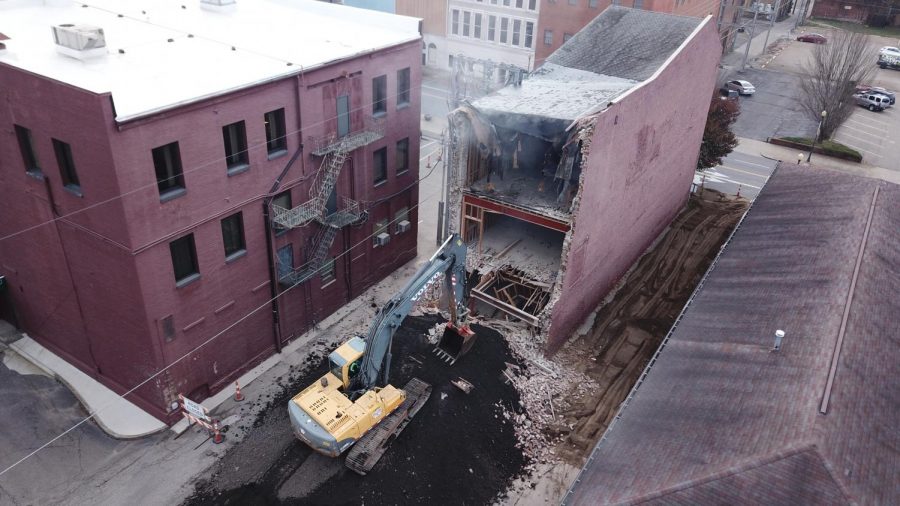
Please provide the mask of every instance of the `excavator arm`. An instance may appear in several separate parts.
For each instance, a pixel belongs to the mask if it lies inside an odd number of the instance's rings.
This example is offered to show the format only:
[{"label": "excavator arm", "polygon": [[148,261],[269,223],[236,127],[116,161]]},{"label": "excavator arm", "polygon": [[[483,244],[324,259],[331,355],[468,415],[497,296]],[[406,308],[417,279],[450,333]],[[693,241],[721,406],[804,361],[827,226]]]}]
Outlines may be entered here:
[{"label": "excavator arm", "polygon": [[466,306],[465,279],[466,245],[457,234],[452,234],[431,258],[422,266],[401,291],[380,309],[368,332],[361,368],[352,385],[352,390],[365,390],[380,384],[387,384],[391,359],[391,345],[396,331],[430,286],[442,280],[445,285],[445,292],[452,295],[449,305],[450,318],[449,331],[457,334],[448,341],[461,341],[464,345],[460,346],[453,345],[456,358],[469,350],[474,339],[474,335],[465,324]]}]

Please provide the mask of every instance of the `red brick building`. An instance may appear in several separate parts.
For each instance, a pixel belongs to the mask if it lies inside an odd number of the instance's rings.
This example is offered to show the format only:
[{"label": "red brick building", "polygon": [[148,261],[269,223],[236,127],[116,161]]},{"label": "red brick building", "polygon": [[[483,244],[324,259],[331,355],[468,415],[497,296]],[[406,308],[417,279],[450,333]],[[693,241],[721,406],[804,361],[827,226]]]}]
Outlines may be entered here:
[{"label": "red brick building", "polygon": [[0,273],[9,283],[2,304],[30,336],[115,391],[127,391],[214,336],[219,337],[139,389],[130,399],[158,418],[171,421],[170,404],[180,392],[200,399],[218,390],[415,255],[419,122],[421,48],[418,20],[309,1],[288,5],[278,2],[156,2],[150,5],[118,1],[106,5],[47,7],[41,1],[0,7],[6,50],[0,53],[0,184],[8,191],[0,207]]}]

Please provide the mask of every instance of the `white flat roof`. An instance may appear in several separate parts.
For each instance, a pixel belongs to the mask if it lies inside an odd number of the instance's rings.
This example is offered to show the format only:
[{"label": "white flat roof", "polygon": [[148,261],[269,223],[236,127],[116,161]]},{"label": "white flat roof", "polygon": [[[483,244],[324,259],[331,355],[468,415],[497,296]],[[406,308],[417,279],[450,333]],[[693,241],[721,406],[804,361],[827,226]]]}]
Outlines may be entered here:
[{"label": "white flat roof", "polygon": [[[112,92],[118,121],[132,119],[325,65],[330,62],[419,39],[418,19],[311,0],[239,0],[231,11],[217,12],[201,9],[199,0],[87,0],[80,2],[61,0],[0,0],[0,32],[9,37],[7,52],[0,52],[0,62],[97,93]],[[107,55],[84,61],[58,54],[50,27],[65,23],[92,25],[104,29]]]}]

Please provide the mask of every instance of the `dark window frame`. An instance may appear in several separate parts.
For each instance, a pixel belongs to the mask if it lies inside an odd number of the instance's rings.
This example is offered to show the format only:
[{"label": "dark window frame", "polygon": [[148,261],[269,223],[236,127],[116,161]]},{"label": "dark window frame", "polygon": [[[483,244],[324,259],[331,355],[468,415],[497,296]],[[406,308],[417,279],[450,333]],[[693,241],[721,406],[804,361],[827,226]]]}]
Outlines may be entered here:
[{"label": "dark window frame", "polygon": [[52,142],[63,185],[65,188],[81,196],[81,188],[70,144],[52,137]]},{"label": "dark window frame", "polygon": [[[271,203],[285,209],[291,209],[292,207],[291,191],[289,189],[274,196]],[[277,224],[273,220],[272,226],[275,231],[275,237],[280,236],[286,233],[289,229]],[[279,203],[285,201],[288,206],[284,206]]]},{"label": "dark window frame", "polygon": [[30,129],[16,124],[13,124],[26,173],[33,176],[43,177],[43,171],[41,167],[37,156],[37,152],[34,146],[33,137]]},{"label": "dark window frame", "polygon": [[160,200],[164,202],[182,195],[186,192],[186,187],[184,181],[179,142],[175,141],[152,149],[151,154],[154,166],[157,185],[160,195]]},{"label": "dark window frame", "polygon": [[223,143],[227,172],[229,176],[233,175],[246,171],[249,167],[249,153],[247,145],[246,124],[244,120],[242,120],[222,126]]},{"label": "dark window frame", "polygon": [[397,109],[410,105],[411,93],[410,87],[411,77],[411,71],[409,67],[407,67],[397,71]]},{"label": "dark window frame", "polygon": [[374,116],[381,116],[387,113],[387,75],[381,75],[372,79],[373,113]]},{"label": "dark window frame", "polygon": [[[372,155],[373,165],[373,184],[376,186],[383,184],[388,180],[387,167],[387,148],[386,146],[373,151]],[[379,162],[379,157],[381,158],[380,163]]]},{"label": "dark window frame", "polygon": [[268,158],[271,159],[284,154],[287,152],[286,126],[285,119],[285,109],[281,108],[264,113],[264,121],[266,137],[266,142]]},{"label": "dark window frame", "polygon": [[321,285],[322,289],[332,284],[336,279],[335,261],[334,256],[328,259],[323,261],[319,273]]},{"label": "dark window frame", "polygon": [[199,264],[197,258],[196,247],[193,232],[170,242],[170,250],[176,287],[182,287],[200,278]]},{"label": "dark window frame", "polygon": [[238,212],[224,218],[220,222],[222,231],[223,245],[226,262],[232,261],[246,254],[246,245],[244,229],[242,212]]},{"label": "dark window frame", "polygon": [[400,175],[408,172],[410,167],[409,158],[409,137],[396,141],[395,152],[396,175]]}]

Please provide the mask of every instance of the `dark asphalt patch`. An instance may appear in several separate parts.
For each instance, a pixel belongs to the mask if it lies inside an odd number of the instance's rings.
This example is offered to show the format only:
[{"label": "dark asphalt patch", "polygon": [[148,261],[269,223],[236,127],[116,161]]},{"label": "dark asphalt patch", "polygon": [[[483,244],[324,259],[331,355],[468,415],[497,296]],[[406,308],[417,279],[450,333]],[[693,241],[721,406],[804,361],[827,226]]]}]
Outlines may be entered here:
[{"label": "dark asphalt patch", "polygon": [[[187,505],[214,504],[244,505],[297,504],[337,505],[352,504],[486,504],[495,499],[521,471],[527,462],[517,444],[513,423],[505,419],[500,405],[513,412],[520,412],[518,392],[503,377],[504,362],[516,363],[504,339],[495,330],[473,325],[478,338],[471,352],[450,367],[432,354],[426,332],[441,320],[435,316],[408,317],[394,337],[391,383],[400,387],[415,376],[434,386],[431,398],[368,476],[362,478],[343,466],[343,456],[338,463],[315,454],[292,435],[285,404],[296,393],[326,372],[324,357],[311,357],[308,372],[298,373],[260,415],[245,440],[233,447],[216,467],[210,480],[198,483],[195,494],[186,501]],[[470,394],[465,394],[449,382],[461,376],[476,386]]]}]

